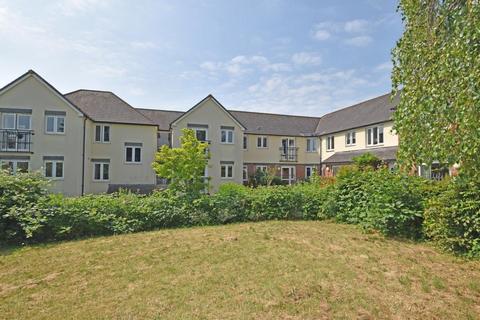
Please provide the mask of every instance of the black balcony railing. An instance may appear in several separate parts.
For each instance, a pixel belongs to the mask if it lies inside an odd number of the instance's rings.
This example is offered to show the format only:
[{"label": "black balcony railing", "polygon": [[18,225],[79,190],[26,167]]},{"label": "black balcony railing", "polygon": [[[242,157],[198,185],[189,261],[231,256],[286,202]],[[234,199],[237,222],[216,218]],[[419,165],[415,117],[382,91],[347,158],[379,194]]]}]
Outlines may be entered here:
[{"label": "black balcony railing", "polygon": [[0,129],[0,152],[31,152],[32,146],[32,138],[33,132],[29,130]]},{"label": "black balcony railing", "polygon": [[298,147],[280,147],[280,161],[289,162],[295,162],[297,161],[298,151]]}]

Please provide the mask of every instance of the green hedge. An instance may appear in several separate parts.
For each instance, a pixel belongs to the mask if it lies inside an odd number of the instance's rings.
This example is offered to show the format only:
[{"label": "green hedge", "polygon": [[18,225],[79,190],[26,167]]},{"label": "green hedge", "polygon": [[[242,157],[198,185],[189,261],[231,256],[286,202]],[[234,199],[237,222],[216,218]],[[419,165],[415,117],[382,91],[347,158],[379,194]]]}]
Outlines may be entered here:
[{"label": "green hedge", "polygon": [[437,183],[420,178],[390,172],[386,169],[374,170],[360,170],[354,166],[342,170],[335,181],[320,180],[288,186],[277,186],[252,188],[234,184],[226,184],[214,195],[204,195],[194,200],[176,195],[168,191],[158,192],[145,196],[122,192],[113,194],[90,195],[76,198],[67,198],[60,195],[48,195],[46,190],[47,184],[41,177],[31,174],[12,176],[0,172],[0,242],[25,243],[64,240],[95,236],[128,233],[158,229],[202,225],[214,225],[238,222],[272,220],[310,220],[333,219],[339,222],[359,225],[369,231],[375,230],[387,236],[431,240],[447,250],[471,256],[480,256],[480,184],[460,178]]}]

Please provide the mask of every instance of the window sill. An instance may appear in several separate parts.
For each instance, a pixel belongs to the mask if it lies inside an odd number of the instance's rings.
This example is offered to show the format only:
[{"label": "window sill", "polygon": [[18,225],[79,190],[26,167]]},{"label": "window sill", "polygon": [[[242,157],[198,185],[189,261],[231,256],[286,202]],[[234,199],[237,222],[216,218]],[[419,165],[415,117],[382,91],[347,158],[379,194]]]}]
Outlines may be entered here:
[{"label": "window sill", "polygon": [[220,144],[225,145],[234,145],[234,143],[232,142],[220,142]]},{"label": "window sill", "polygon": [[345,147],[352,147],[356,146],[356,144],[346,144]]},{"label": "window sill", "polygon": [[110,182],[110,180],[92,180],[93,183],[105,183]]},{"label": "window sill", "polygon": [[328,149],[330,150],[326,150],[326,152],[334,152],[336,150],[332,149]]},{"label": "window sill", "polygon": [[306,151],[306,153],[316,153],[319,151],[315,150],[313,151]]},{"label": "window sill", "polygon": [[125,165],[141,165],[144,163],[140,162],[124,162]]},{"label": "window sill", "polygon": [[384,143],[381,144],[369,145],[366,146],[366,148],[370,148],[383,147],[384,145]]},{"label": "window sill", "polygon": [[61,133],[63,132],[45,132],[46,135],[57,135],[61,136],[62,134],[64,137],[65,133],[66,132]]}]

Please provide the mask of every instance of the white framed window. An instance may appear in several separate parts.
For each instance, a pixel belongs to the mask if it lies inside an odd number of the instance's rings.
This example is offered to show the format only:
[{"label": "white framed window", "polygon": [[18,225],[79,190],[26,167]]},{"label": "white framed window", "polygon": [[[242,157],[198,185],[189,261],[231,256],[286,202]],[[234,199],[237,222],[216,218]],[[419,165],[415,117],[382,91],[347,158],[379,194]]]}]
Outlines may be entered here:
[{"label": "white framed window", "polygon": [[15,120],[16,114],[12,113],[4,113],[2,116],[2,128],[5,129],[16,129],[15,124],[16,121]]},{"label": "white framed window", "polygon": [[2,117],[2,128],[5,129],[30,130],[31,128],[31,116],[32,115],[28,114],[4,113]]},{"label": "white framed window", "polygon": [[220,175],[222,179],[232,179],[233,177],[233,172],[234,164],[232,163],[222,163],[221,162]]},{"label": "white framed window", "polygon": [[256,168],[256,170],[260,170],[264,172],[266,172],[268,168],[266,165],[257,165]]},{"label": "white framed window", "polygon": [[383,145],[384,141],[384,131],[383,126],[376,126],[374,127],[367,128],[366,132],[367,138],[367,146]]},{"label": "white framed window", "polygon": [[243,138],[243,148],[245,151],[248,147],[248,136],[244,135]]},{"label": "white framed window", "polygon": [[356,144],[356,133],[355,131],[351,131],[346,133],[345,137],[346,141],[345,139],[346,146],[352,146]]},{"label": "white framed window", "polygon": [[140,146],[127,146],[129,145],[125,146],[125,162],[128,163],[141,163],[142,159],[142,147]]},{"label": "white framed window", "polygon": [[307,138],[307,152],[316,152],[317,150],[317,138]]},{"label": "white framed window", "polygon": [[248,180],[248,166],[244,165],[243,168],[242,174],[243,182],[247,182]]},{"label": "white framed window", "polygon": [[306,166],[305,169],[305,177],[307,180],[311,178],[315,173],[315,167],[313,166]]},{"label": "white framed window", "polygon": [[221,143],[226,144],[233,144],[234,142],[234,129],[230,127],[222,127],[221,130]]},{"label": "white framed window", "polygon": [[208,130],[207,128],[191,127],[190,127],[195,133],[195,135],[196,139],[203,142],[207,142],[208,140]]},{"label": "white framed window", "polygon": [[45,126],[45,130],[47,134],[64,134],[65,132],[65,116],[61,115],[46,115]]},{"label": "white framed window", "polygon": [[95,142],[100,143],[109,143],[110,141],[110,126],[108,125],[96,125],[95,128]]},{"label": "white framed window", "polygon": [[335,147],[334,145],[335,139],[334,141],[334,136],[332,135],[333,136],[328,136],[326,142],[326,150],[329,151],[333,151]]},{"label": "white framed window", "polygon": [[25,160],[2,160],[1,163],[1,169],[3,170],[7,170],[12,174],[14,175],[20,172],[28,172],[29,170],[29,161]]},{"label": "white framed window", "polygon": [[257,148],[268,148],[268,138],[265,136],[258,136],[257,139]]},{"label": "white framed window", "polygon": [[93,162],[93,180],[96,181],[108,181],[109,179],[109,163],[107,162]]},{"label": "white framed window", "polygon": [[64,175],[64,161],[62,160],[45,160],[44,164],[45,166],[45,177],[52,179],[63,179]]}]

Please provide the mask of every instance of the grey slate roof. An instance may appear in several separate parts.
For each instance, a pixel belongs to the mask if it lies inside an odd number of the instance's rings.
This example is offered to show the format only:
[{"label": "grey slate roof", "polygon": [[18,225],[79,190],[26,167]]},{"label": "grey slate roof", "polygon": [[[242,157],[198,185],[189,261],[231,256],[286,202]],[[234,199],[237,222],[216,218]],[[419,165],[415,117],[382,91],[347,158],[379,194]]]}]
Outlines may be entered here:
[{"label": "grey slate roof", "polygon": [[315,117],[297,116],[276,114],[240,111],[229,111],[237,120],[243,124],[246,129],[245,133],[256,134],[283,135],[288,136],[310,136],[314,134],[317,125],[320,118]]},{"label": "grey slate roof", "polygon": [[85,90],[81,89],[64,95],[67,99],[73,103],[84,113],[90,118],[95,121],[101,122],[120,123],[146,125],[157,125],[152,121],[113,93],[112,92],[91,90]]},{"label": "grey slate roof", "polygon": [[323,163],[327,164],[344,163],[348,163],[352,162],[353,157],[359,156],[367,152],[373,154],[383,161],[392,160],[396,160],[397,147],[381,147],[379,148],[375,148],[359,150],[352,151],[336,152],[330,157],[323,161]]},{"label": "grey slate roof", "polygon": [[141,108],[135,108],[145,116],[153,121],[153,122],[159,126],[159,130],[166,131],[170,130],[170,124],[185,113],[181,111],[162,110],[158,110]]},{"label": "grey slate roof", "polygon": [[395,108],[399,101],[399,97],[397,96],[391,101],[391,94],[386,94],[330,113],[329,113],[321,117],[315,132],[319,135],[329,134],[355,128],[383,122],[391,120]]},{"label": "grey slate roof", "polygon": [[[295,136],[313,135],[320,119],[313,117],[297,116],[263,113],[240,111],[231,111],[227,111],[246,128],[246,133],[257,134],[261,134]],[[159,126],[160,130],[169,130],[170,124],[185,113],[178,111],[162,110],[146,109],[136,109],[149,118]]]}]

